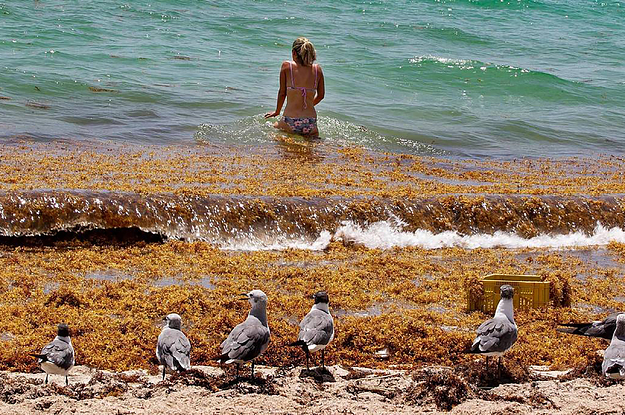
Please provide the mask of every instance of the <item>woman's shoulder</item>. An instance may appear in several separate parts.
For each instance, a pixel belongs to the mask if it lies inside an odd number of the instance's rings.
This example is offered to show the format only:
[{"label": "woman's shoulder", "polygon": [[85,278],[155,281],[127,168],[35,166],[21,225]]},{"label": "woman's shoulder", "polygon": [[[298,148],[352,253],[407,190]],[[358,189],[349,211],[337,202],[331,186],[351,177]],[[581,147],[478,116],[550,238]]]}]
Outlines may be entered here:
[{"label": "woman's shoulder", "polygon": [[281,69],[284,69],[289,67],[291,63],[290,61],[286,61],[286,60],[282,62]]}]

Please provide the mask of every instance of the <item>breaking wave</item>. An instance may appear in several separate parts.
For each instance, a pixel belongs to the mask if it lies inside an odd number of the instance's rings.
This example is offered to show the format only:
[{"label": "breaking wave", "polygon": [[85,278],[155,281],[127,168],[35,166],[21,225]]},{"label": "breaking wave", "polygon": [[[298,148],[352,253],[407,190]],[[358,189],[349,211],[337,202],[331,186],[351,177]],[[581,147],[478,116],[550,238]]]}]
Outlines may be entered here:
[{"label": "breaking wave", "polygon": [[620,199],[612,197],[593,198],[573,196],[474,196],[450,195],[410,200],[374,198],[321,198],[177,195],[173,194],[147,195],[117,192],[51,191],[0,192],[0,243],[19,243],[24,240],[52,241],[56,238],[83,238],[87,234],[97,234],[97,240],[112,243],[127,240],[161,241],[168,239],[191,241],[205,241],[224,249],[248,250],[325,249],[333,240],[380,249],[412,246],[432,249],[444,247],[485,248],[500,246],[512,248],[604,245],[612,241],[625,242],[625,212]]},{"label": "breaking wave", "polygon": [[498,231],[493,234],[462,235],[453,231],[447,231],[435,234],[427,230],[418,230],[414,232],[405,232],[396,224],[385,221],[372,224],[365,228],[347,222],[335,233],[335,239],[358,244],[374,249],[388,249],[396,247],[419,247],[429,249],[449,247],[460,247],[469,249],[502,247],[509,248],[551,248],[605,245],[611,242],[618,242],[625,243],[625,230],[615,227],[609,229],[597,224],[592,234],[588,235],[583,232],[555,235],[540,235],[529,238],[524,238],[512,233]]}]

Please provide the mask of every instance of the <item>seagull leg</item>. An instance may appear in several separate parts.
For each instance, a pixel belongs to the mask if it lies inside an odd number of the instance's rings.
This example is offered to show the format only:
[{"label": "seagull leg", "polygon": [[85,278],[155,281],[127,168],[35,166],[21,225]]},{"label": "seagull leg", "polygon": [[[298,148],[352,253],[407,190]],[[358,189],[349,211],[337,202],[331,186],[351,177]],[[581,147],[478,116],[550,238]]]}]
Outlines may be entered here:
[{"label": "seagull leg", "polygon": [[48,382],[48,375],[46,372],[46,376],[44,384],[46,384],[47,386]]},{"label": "seagull leg", "polygon": [[163,365],[162,379],[164,382],[166,373],[165,370],[165,365]]},{"label": "seagull leg", "polygon": [[309,352],[306,348],[305,351],[306,357],[306,361],[307,371],[311,370],[309,368]]},{"label": "seagull leg", "polygon": [[502,365],[502,357],[500,356],[499,355],[498,370],[499,379],[501,379]]},{"label": "seagull leg", "polygon": [[489,357],[487,354],[486,359],[486,371],[488,371],[489,365]]},{"label": "seagull leg", "polygon": [[322,368],[325,369],[325,359],[324,355],[325,351],[324,349],[321,350],[322,358]]},{"label": "seagull leg", "polygon": [[239,377],[239,365],[237,362],[236,367],[236,378],[238,381]]},{"label": "seagull leg", "polygon": [[66,374],[66,386],[68,386],[69,385],[68,381],[68,377]]}]

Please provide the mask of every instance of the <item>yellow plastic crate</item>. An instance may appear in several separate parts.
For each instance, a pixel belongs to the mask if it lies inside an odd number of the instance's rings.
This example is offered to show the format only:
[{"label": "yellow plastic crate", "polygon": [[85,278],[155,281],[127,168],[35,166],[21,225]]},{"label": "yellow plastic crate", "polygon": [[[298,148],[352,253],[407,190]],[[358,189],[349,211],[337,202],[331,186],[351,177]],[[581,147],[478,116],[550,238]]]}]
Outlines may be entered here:
[{"label": "yellow plastic crate", "polygon": [[513,286],[515,291],[513,301],[515,310],[519,310],[531,308],[538,308],[549,303],[550,286],[549,282],[541,281],[540,276],[534,275],[489,274],[482,279],[484,295],[480,298],[473,298],[469,292],[468,297],[468,311],[480,310],[489,314],[495,311],[500,299],[500,286],[507,284]]}]

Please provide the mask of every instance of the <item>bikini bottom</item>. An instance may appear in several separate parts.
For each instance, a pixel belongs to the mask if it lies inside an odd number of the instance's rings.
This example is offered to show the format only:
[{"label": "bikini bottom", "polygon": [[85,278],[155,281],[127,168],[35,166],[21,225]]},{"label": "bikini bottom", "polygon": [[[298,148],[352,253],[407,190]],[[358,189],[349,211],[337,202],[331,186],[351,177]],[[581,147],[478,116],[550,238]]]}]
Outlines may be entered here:
[{"label": "bikini bottom", "polygon": [[291,128],[292,132],[298,134],[307,135],[316,130],[317,124],[317,118],[296,118],[283,116],[283,121]]}]

